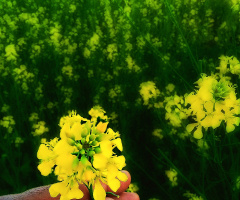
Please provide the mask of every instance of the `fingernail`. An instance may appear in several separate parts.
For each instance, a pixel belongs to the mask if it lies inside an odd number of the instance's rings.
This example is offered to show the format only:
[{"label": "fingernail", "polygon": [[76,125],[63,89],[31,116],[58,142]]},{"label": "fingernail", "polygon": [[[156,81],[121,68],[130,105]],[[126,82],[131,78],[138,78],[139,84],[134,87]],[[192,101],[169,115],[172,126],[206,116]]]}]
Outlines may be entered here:
[{"label": "fingernail", "polygon": [[107,197],[106,196],[106,200],[115,200],[113,198]]}]

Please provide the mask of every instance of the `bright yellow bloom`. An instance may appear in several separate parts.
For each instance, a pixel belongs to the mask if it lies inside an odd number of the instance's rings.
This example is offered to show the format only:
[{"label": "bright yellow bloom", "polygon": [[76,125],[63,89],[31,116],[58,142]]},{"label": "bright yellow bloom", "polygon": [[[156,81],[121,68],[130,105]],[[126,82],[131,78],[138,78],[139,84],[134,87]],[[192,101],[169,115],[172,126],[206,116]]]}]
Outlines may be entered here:
[{"label": "bright yellow bloom", "polygon": [[144,82],[140,84],[140,94],[142,97],[144,103],[142,104],[147,105],[150,107],[151,107],[151,105],[149,101],[152,100],[156,100],[159,95],[160,95],[160,91],[157,88],[154,82],[150,81],[146,81],[148,82]]},{"label": "bright yellow bloom", "polygon": [[207,76],[204,73],[201,78],[196,82],[199,85],[196,87],[200,88],[194,93],[191,93],[185,97],[185,104],[190,106],[187,113],[188,116],[192,116],[196,123],[189,124],[186,128],[188,132],[193,132],[193,137],[200,140],[203,136],[203,129],[207,130],[210,126],[214,129],[220,126],[221,122],[224,121],[226,122],[226,131],[229,132],[233,131],[240,123],[240,118],[236,115],[240,115],[240,100],[236,98],[236,95],[234,87],[231,83],[229,78],[225,76],[218,77],[217,75]]},{"label": "bright yellow bloom", "polygon": [[166,170],[165,173],[167,177],[168,177],[170,182],[171,182],[171,184],[173,187],[178,185],[177,180],[177,174],[178,174],[176,170],[172,169],[168,170]]},{"label": "bright yellow bloom", "polygon": [[61,128],[59,141],[55,139],[47,143],[41,144],[37,156],[41,161],[38,167],[42,175],[46,176],[52,172],[52,169],[60,182],[52,185],[49,190],[52,197],[55,197],[59,194],[61,194],[61,199],[68,200],[76,198],[82,198],[83,194],[82,191],[78,189],[78,184],[85,184],[89,188],[94,187],[93,197],[97,200],[104,200],[106,196],[106,193],[100,182],[100,181],[108,185],[113,191],[117,191],[120,186],[120,181],[127,181],[127,175],[120,171],[126,165],[124,156],[116,156],[113,149],[116,147],[121,151],[123,150],[122,143],[118,132],[114,132],[111,128],[107,128],[108,123],[105,115],[105,111],[100,107],[94,107],[89,112],[93,119],[88,120],[80,116],[73,111],[67,116],[61,118],[59,124]]}]

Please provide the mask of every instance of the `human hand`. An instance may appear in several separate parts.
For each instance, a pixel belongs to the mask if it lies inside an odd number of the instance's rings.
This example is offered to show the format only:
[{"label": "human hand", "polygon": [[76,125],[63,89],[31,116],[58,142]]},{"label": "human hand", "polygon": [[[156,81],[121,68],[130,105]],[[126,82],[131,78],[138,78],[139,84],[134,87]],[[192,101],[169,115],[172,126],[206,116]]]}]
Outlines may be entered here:
[{"label": "human hand", "polygon": [[[60,194],[59,196],[54,198],[50,196],[49,191],[50,184],[49,186],[44,186],[31,189],[19,194],[0,196],[0,200],[59,200],[60,198]],[[131,182],[131,177],[128,171],[122,171],[128,176],[128,180],[125,182],[121,182],[121,186],[120,187],[115,194],[119,195],[119,198],[116,197],[112,195],[107,195],[106,200],[140,200],[139,196],[135,193],[133,193],[125,192]],[[91,200],[89,192],[87,188],[83,183],[79,187],[82,191],[84,194],[83,198],[80,199],[82,200]],[[103,186],[106,192],[114,192],[107,185],[102,183]]]}]

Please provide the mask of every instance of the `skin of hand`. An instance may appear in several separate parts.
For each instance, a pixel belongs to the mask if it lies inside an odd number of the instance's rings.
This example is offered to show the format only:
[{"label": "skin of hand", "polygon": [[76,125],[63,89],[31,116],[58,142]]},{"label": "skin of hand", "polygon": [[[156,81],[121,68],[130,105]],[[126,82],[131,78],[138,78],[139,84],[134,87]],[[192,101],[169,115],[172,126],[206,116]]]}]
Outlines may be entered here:
[{"label": "skin of hand", "polygon": [[[60,195],[54,198],[50,196],[49,191],[49,189],[50,185],[46,186],[43,186],[31,189],[19,194],[14,194],[10,195],[0,196],[0,200],[58,200],[60,199]],[[121,171],[123,172],[128,176],[128,180],[125,182],[121,182],[121,186],[120,187],[115,194],[119,195],[119,198],[109,195],[106,198],[106,200],[140,200],[139,196],[135,193],[133,193],[125,192],[131,182],[131,177],[128,171]],[[89,192],[86,186],[82,184],[79,187],[82,191],[84,193],[84,197],[80,199],[82,200],[91,200],[90,197]],[[101,183],[106,192],[112,192],[112,190],[105,184]]]}]

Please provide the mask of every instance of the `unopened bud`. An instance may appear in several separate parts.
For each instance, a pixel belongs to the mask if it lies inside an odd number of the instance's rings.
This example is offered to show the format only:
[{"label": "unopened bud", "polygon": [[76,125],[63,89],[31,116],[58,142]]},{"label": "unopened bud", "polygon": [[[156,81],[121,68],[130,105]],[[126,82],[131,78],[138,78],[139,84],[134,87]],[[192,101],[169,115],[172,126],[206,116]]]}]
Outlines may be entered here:
[{"label": "unopened bud", "polygon": [[84,155],[81,157],[81,161],[83,165],[84,163],[84,166],[87,162],[88,160]]},{"label": "unopened bud", "polygon": [[80,152],[80,154],[83,154],[81,155],[85,154],[85,150],[83,149],[81,149]]},{"label": "unopened bud", "polygon": [[93,146],[99,145],[98,144],[98,142],[96,141],[94,141],[90,144]]},{"label": "unopened bud", "polygon": [[93,141],[96,137],[95,135],[90,135],[89,140]]},{"label": "unopened bud", "polygon": [[98,147],[94,149],[95,153],[100,153],[101,152],[101,148],[99,147]]},{"label": "unopened bud", "polygon": [[83,149],[82,148],[82,145],[79,143],[76,144],[76,145],[79,150]]},{"label": "unopened bud", "polygon": [[93,156],[95,153],[95,151],[89,151],[88,154],[89,156]]},{"label": "unopened bud", "polygon": [[67,142],[70,146],[73,146],[75,143],[75,141],[70,138],[66,138]]},{"label": "unopened bud", "polygon": [[102,135],[99,135],[98,138],[97,136],[95,140],[99,142],[102,140]]},{"label": "unopened bud", "polygon": [[81,141],[82,144],[84,144],[86,140],[85,138],[82,138]]}]

